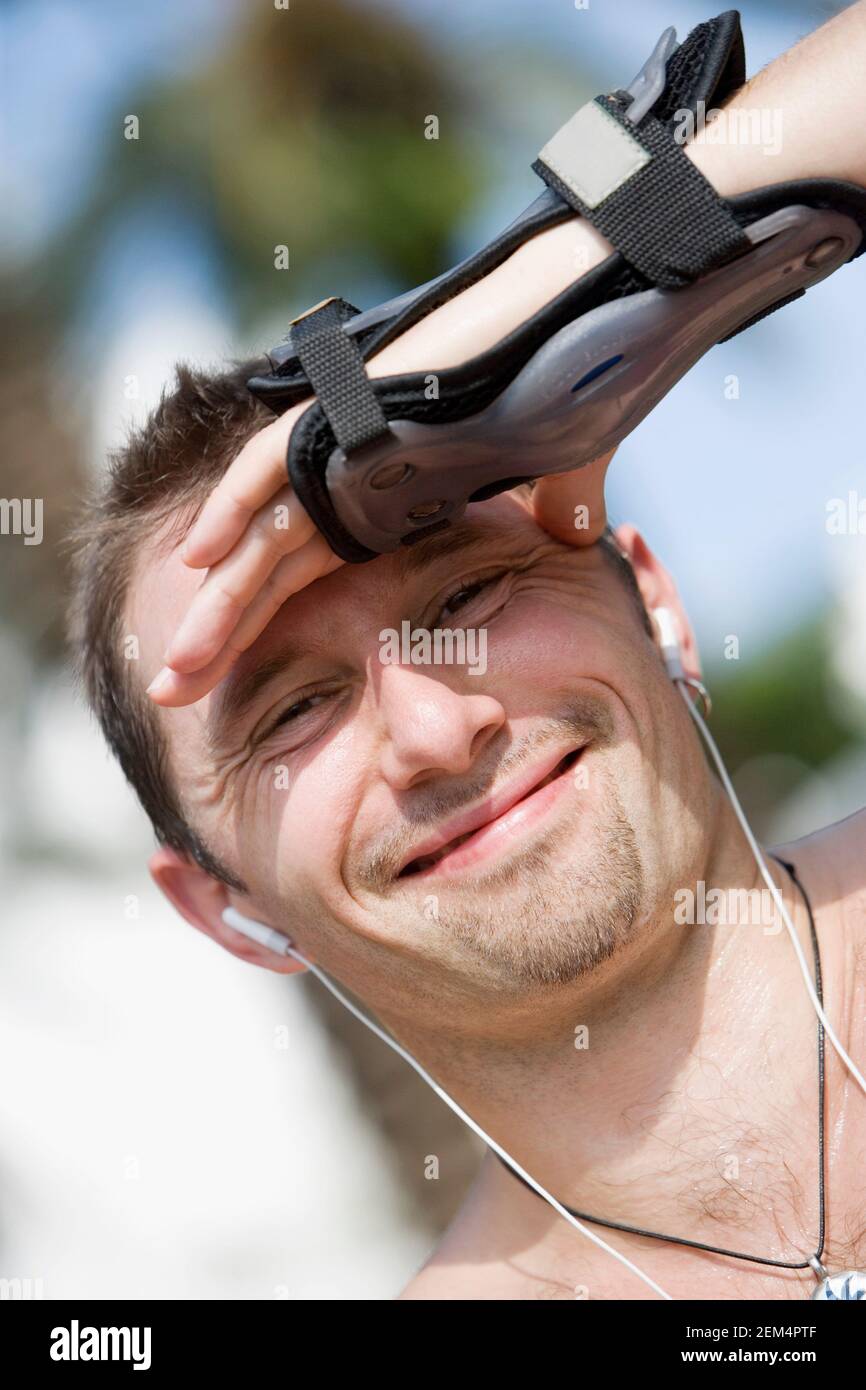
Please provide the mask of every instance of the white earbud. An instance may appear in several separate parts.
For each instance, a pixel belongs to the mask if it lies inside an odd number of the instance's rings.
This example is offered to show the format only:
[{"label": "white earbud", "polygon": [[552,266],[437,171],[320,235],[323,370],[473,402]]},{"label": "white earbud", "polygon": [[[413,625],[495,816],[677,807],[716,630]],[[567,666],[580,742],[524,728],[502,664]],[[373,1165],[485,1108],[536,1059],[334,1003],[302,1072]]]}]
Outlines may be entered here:
[{"label": "white earbud", "polygon": [[682,653],[676,630],[676,625],[673,613],[669,608],[661,606],[651,610],[651,616],[655,621],[658,632],[661,651],[667,672],[672,681],[683,684],[696,692],[703,703],[705,717],[709,717],[712,708],[709,694],[704,684],[695,677],[688,676],[683,666]]},{"label": "white earbud", "polygon": [[682,664],[682,657],[673,614],[668,607],[658,607],[651,610],[651,616],[655,620],[658,630],[662,655],[668,672],[672,679],[685,679],[685,671]]},{"label": "white earbud", "polygon": [[238,931],[253,941],[283,956],[289,954],[293,945],[290,939],[265,924],[246,917],[233,907],[227,907],[222,914],[222,919],[225,924]]}]

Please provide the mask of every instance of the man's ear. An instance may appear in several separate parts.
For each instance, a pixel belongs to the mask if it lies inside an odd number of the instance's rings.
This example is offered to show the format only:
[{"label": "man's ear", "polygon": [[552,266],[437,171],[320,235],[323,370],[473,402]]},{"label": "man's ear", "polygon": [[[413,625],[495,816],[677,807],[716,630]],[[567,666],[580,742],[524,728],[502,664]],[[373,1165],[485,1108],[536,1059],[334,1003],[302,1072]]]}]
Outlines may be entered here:
[{"label": "man's ear", "polygon": [[223,922],[222,911],[231,904],[246,916],[258,919],[256,911],[247,898],[232,892],[198,865],[171,847],[162,846],[151,855],[148,866],[154,882],[185,920],[239,958],[279,973],[288,974],[304,971],[307,967],[290,957],[282,957],[278,953],[256,943]]},{"label": "man's ear", "polygon": [[[650,616],[654,608],[665,607],[671,612],[679,645],[683,668],[688,676],[701,680],[701,662],[696,640],[689,619],[671,575],[650,549],[637,529],[628,522],[616,527],[613,533],[620,548],[629,558],[645,606]],[[656,629],[655,636],[658,644],[659,635]]]}]

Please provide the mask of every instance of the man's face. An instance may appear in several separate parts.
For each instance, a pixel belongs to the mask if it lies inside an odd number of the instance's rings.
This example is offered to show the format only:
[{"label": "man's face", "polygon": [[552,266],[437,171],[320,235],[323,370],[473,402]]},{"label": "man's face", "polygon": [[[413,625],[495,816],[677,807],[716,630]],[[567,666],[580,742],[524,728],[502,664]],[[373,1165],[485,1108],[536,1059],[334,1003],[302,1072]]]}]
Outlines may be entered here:
[{"label": "man's face", "polygon": [[[632,937],[699,840],[702,769],[684,712],[626,586],[598,545],[577,549],[553,539],[535,523],[525,499],[512,493],[469,507],[461,527],[362,566],[346,565],[290,598],[214,693],[191,707],[159,711],[188,819],[214,853],[244,880],[256,912],[345,979],[376,979],[382,989],[437,979],[457,990],[509,992],[579,977]],[[172,553],[145,559],[133,591],[129,621],[141,637],[144,670],[155,669],[201,578]],[[467,631],[470,661],[413,663],[386,641],[386,634],[460,628]]]}]

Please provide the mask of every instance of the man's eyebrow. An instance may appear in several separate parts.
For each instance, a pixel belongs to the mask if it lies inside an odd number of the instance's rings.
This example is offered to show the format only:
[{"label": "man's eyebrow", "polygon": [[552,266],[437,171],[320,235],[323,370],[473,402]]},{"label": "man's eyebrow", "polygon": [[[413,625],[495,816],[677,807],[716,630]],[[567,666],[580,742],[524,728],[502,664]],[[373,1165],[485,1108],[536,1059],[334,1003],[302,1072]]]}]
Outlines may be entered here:
[{"label": "man's eyebrow", "polygon": [[251,707],[259,695],[273,682],[284,675],[293,666],[309,654],[309,648],[290,638],[268,657],[245,669],[234,668],[225,678],[218,689],[205,723],[207,742],[212,749],[219,746],[228,726]]},{"label": "man's eyebrow", "polygon": [[[206,738],[211,749],[219,747],[228,726],[246,712],[265,689],[310,653],[309,647],[290,638],[268,657],[246,669],[233,669],[219,686],[205,723]],[[496,541],[509,543],[509,549],[522,532],[518,525],[481,517],[471,520],[464,520],[395,553],[398,580],[405,581],[430,567],[439,560],[453,554],[472,554]]]},{"label": "man's eyebrow", "polygon": [[400,579],[407,579],[430,566],[443,557],[464,552],[473,552],[495,541],[508,545],[509,551],[519,539],[527,539],[525,529],[518,521],[505,522],[489,517],[478,517],[471,520],[463,519],[452,526],[415,543],[395,554],[398,572]]}]

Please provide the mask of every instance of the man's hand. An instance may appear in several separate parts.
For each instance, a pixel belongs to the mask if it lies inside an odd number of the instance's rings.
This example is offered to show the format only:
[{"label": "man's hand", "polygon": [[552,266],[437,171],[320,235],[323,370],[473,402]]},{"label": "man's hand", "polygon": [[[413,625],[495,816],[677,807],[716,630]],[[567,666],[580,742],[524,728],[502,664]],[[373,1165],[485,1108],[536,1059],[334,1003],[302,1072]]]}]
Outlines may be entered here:
[{"label": "man's hand", "polygon": [[[163,668],[147,692],[162,706],[183,706],[201,699],[223,679],[240,653],[249,648],[284,602],[297,591],[344,564],[315,527],[288,483],[285,460],[291,431],[312,400],[299,403],[254,436],[235,459],[206,502],[183,547],[181,556],[189,566],[209,570],[167,651]],[[418,369],[440,370],[460,363],[491,346],[609,253],[611,248],[587,223],[576,217],[529,241],[486,277],[426,317],[370,360],[366,367],[371,378]],[[611,454],[573,473],[538,480],[530,503],[541,524],[559,539],[580,546],[596,541],[605,527],[604,476]],[[588,525],[575,526],[576,508],[587,508]]]},{"label": "man's hand", "polygon": [[[189,566],[209,570],[167,651],[162,685],[153,685],[149,692],[159,705],[182,706],[201,699],[223,679],[240,653],[250,647],[289,596],[345,563],[330,548],[286,482],[285,457],[292,428],[311,402],[299,403],[254,436],[236,458],[206,502],[182,549],[182,557]],[[611,454],[573,473],[538,480],[529,504],[539,522],[557,538],[579,546],[597,540],[605,526],[604,477]],[[588,507],[589,526],[575,526],[576,510]]]},{"label": "man's hand", "polygon": [[208,499],[182,547],[181,556],[189,566],[209,570],[165,654],[165,665],[147,692],[160,705],[183,706],[203,698],[227,674],[239,654],[249,648],[289,596],[343,564],[317,530],[287,480],[285,461],[289,437],[297,420],[311,404],[309,400],[296,405],[256,434],[240,452]]}]

